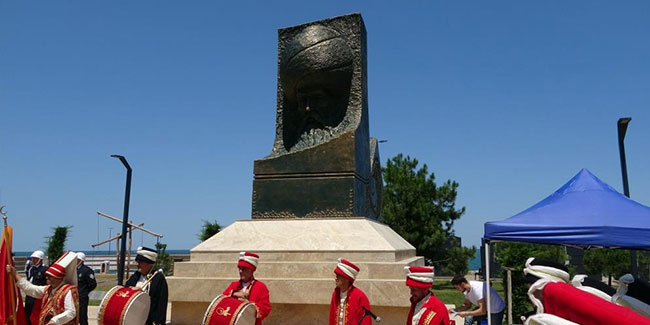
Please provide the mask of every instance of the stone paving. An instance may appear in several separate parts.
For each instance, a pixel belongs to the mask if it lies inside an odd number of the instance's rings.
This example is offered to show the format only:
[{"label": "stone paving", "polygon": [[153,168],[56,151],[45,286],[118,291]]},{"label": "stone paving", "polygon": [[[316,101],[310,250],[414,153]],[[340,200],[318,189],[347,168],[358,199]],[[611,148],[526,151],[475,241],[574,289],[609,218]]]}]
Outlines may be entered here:
[{"label": "stone paving", "polygon": [[[89,325],[97,325],[97,317],[99,310],[99,306],[89,306],[88,312],[89,318]],[[172,303],[168,304],[167,313],[167,320],[168,318],[167,324],[171,324],[170,319],[171,321],[171,304]],[[460,317],[456,317],[454,320],[456,325],[463,325],[464,323],[464,319]],[[452,308],[454,306],[452,305],[447,305],[448,308]]]}]

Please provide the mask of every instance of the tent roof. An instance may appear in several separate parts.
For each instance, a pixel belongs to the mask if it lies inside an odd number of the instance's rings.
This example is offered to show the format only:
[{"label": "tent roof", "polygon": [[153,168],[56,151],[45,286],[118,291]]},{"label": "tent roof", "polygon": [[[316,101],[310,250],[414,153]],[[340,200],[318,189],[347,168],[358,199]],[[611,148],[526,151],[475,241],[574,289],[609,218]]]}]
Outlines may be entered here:
[{"label": "tent roof", "polygon": [[626,197],[599,179],[586,169],[582,170],[553,194],[517,215],[501,221],[485,223],[485,239],[492,240],[515,241],[548,244],[558,244],[582,246],[593,246],[650,249],[650,207],[645,206]]}]

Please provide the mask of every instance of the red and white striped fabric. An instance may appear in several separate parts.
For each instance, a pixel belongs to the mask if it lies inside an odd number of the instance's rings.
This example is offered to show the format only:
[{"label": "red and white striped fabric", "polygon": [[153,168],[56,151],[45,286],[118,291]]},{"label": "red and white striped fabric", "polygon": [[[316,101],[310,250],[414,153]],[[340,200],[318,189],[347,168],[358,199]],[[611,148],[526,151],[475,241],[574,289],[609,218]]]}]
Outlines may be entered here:
[{"label": "red and white striped fabric", "polygon": [[45,273],[46,276],[49,276],[54,278],[61,279],[65,276],[66,272],[65,273],[65,268],[59,264],[55,263],[48,268]]},{"label": "red and white striped fabric", "polygon": [[73,285],[77,285],[77,254],[71,251],[67,251],[60,257],[46,270],[45,275],[48,276],[59,279],[63,279],[63,282],[69,284]]},{"label": "red and white striped fabric", "polygon": [[434,269],[433,267],[415,266],[411,266],[409,267],[405,267],[404,269],[407,276],[406,279],[406,285],[410,287],[425,288],[429,288],[433,287]]},{"label": "red and white striped fabric", "polygon": [[259,259],[259,255],[256,254],[251,252],[240,252],[238,267],[247,268],[252,270],[255,271],[257,267]]},{"label": "red and white striped fabric", "polygon": [[349,280],[350,282],[354,282],[360,270],[358,266],[347,260],[339,258],[337,262],[337,266],[334,271],[335,274],[338,274]]}]

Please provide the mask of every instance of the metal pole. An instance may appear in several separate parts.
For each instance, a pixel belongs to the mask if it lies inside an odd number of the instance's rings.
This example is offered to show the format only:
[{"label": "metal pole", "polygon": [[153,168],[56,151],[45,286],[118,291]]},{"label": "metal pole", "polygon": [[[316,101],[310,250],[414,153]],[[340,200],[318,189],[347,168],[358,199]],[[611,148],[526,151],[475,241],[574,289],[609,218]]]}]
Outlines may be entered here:
[{"label": "metal pole", "polygon": [[[624,118],[620,118],[617,123],[618,135],[619,152],[621,164],[621,168],[623,184],[624,195],[629,198],[630,197],[628,179],[627,171],[625,150],[624,145],[624,140],[629,122],[632,120],[629,116]],[[630,251],[631,273],[634,277],[638,277],[637,257],[636,250],[632,249]]]},{"label": "metal pole", "polygon": [[130,267],[131,259],[132,241],[132,232],[134,231],[130,231],[129,234],[128,256],[128,258],[126,264],[126,277],[128,278],[130,275]]},{"label": "metal pole", "polygon": [[[156,237],[158,237],[162,238],[164,236],[161,234],[159,234],[152,231],[146,229],[142,227],[144,223],[137,225],[133,223],[129,222],[128,225],[132,228],[138,229],[143,231]],[[107,218],[121,223],[123,221],[122,220],[99,211],[97,211],[98,216],[99,215]]]},{"label": "metal pole", "polygon": [[128,219],[130,199],[131,178],[132,174],[132,170],[129,164],[124,156],[118,155],[111,155],[111,157],[119,159],[127,170],[126,183],[124,206],[123,218],[122,225],[122,237],[120,243],[120,255],[118,267],[118,285],[123,285],[124,267],[125,261],[126,243],[126,239],[125,237],[128,232]]},{"label": "metal pole", "polygon": [[511,268],[507,268],[507,276],[508,296],[508,325],[512,325],[513,323],[512,310],[512,283],[511,274],[512,270]]},{"label": "metal pole", "polygon": [[119,237],[115,239],[116,241],[116,261],[118,265],[118,278],[120,277],[119,262],[120,253],[119,244]]},{"label": "metal pole", "polygon": [[[112,239],[108,239],[111,241],[108,241],[108,255],[111,255],[111,243]],[[111,237],[112,233],[112,229],[114,228],[110,227],[109,228],[109,238],[113,238]]]},{"label": "metal pole", "polygon": [[487,314],[486,314],[488,322],[488,325],[492,325],[491,316],[490,309],[491,311],[490,300],[491,300],[490,293],[490,259],[489,246],[489,242],[487,239],[485,242],[485,255],[486,267],[485,265],[486,273],[486,300]]}]

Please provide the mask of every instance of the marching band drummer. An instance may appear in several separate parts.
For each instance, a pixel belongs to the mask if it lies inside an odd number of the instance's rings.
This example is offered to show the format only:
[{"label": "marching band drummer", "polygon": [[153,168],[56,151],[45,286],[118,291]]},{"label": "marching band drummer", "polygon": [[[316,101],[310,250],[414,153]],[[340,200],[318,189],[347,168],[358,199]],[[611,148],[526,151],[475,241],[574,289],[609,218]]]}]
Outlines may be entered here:
[{"label": "marching band drummer", "polygon": [[262,324],[263,319],[269,315],[271,308],[269,291],[264,283],[254,278],[254,273],[257,267],[259,259],[259,255],[249,252],[241,252],[239,258],[237,266],[239,271],[240,279],[231,283],[222,294],[249,301],[254,304],[257,311],[257,316],[256,325]]},{"label": "marching band drummer", "polygon": [[135,259],[137,264],[138,269],[129,279],[125,285],[132,287],[136,287],[149,294],[151,303],[146,325],[162,325],[166,323],[166,319],[168,296],[168,287],[162,269],[158,270],[152,270],[157,257],[157,252],[151,248],[143,247],[138,247],[137,254]]},{"label": "marching band drummer", "polygon": [[47,285],[43,286],[39,285],[34,285],[18,275],[14,267],[10,265],[6,265],[6,271],[14,277],[18,285],[27,295],[38,299],[42,298],[42,305],[38,322],[39,325],[78,325],[78,300],[76,282],[77,278],[76,271],[76,254],[72,252],[67,252],[45,271]]}]

